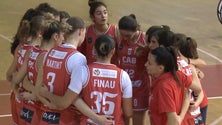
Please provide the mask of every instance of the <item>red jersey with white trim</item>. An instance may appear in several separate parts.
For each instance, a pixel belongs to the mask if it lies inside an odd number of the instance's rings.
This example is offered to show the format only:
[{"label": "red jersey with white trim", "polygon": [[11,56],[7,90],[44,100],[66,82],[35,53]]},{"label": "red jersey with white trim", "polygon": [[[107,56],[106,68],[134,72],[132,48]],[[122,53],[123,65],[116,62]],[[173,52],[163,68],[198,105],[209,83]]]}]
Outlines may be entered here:
[{"label": "red jersey with white trim", "polygon": [[[180,72],[181,70],[184,74],[192,79],[193,79],[191,67],[189,65],[182,57],[178,56],[177,58],[177,62]],[[195,111],[190,111],[190,114],[187,114],[187,118],[189,117],[191,118],[187,121],[189,122],[195,122],[198,117],[200,117],[201,112],[200,111],[200,106],[198,106],[197,109],[193,110]],[[190,94],[190,98],[191,102],[193,102],[195,98],[194,97],[192,94],[193,91],[191,89],[189,90]]]},{"label": "red jersey with white trim", "polygon": [[37,65],[37,60],[39,56],[40,55],[44,53],[45,53],[49,52],[47,50],[43,50],[37,47],[33,47],[30,53],[30,55],[28,59],[27,68],[28,77],[29,81],[32,81],[30,82],[34,85],[36,84],[37,76],[37,70],[38,72]]},{"label": "red jersey with white trim", "polygon": [[[26,123],[23,119],[21,115],[21,114],[23,111],[23,101],[19,100],[15,95],[15,98],[12,96],[14,96],[12,93],[11,103],[12,109],[12,113],[13,121],[14,119],[15,116],[13,115],[17,115],[16,118],[17,116],[17,121],[15,121],[13,122],[16,122],[18,124],[24,124]],[[25,57],[28,51],[33,48],[33,45],[28,44],[24,43],[20,45],[19,44],[19,48],[17,54],[17,70],[19,70],[22,66],[25,59]],[[19,84],[20,90],[19,88],[19,92],[23,92],[24,90],[24,88],[22,86],[22,82],[20,82]],[[18,113],[15,113],[16,112]]]},{"label": "red jersey with white trim", "polygon": [[181,71],[186,75],[192,78],[192,71],[190,66],[189,65],[182,57],[178,56],[177,59],[177,63],[179,67],[178,67],[180,71]]},{"label": "red jersey with white trim", "polygon": [[[181,72],[182,71],[177,71],[177,75],[180,81],[180,83],[184,83],[179,86],[177,82],[175,81],[173,76],[172,73],[169,72],[165,73],[154,80],[151,88],[150,105],[150,116],[151,124],[154,125],[167,125],[167,117],[166,113],[169,112],[176,112],[176,114],[180,114],[181,110],[184,100],[184,90],[185,86],[186,88],[190,86],[192,82],[192,80]],[[181,125],[190,125],[185,122],[184,121],[186,120],[186,116],[183,121]]]},{"label": "red jersey with white trim", "polygon": [[17,55],[18,53],[18,55],[17,59],[18,57],[17,62],[17,68],[20,69],[25,59],[25,55],[27,54],[28,50],[30,50],[33,46],[34,45],[26,44],[25,43],[20,46]]},{"label": "red jersey with white trim", "polygon": [[[89,26],[88,25],[87,29],[84,42],[82,44],[80,48],[80,50],[86,57],[88,65],[89,64],[96,61],[96,55],[93,48],[94,48],[95,40],[96,40],[98,36],[95,31],[95,25],[93,24]],[[109,26],[107,30],[104,34],[108,34],[109,35],[113,38],[116,43],[117,46],[117,27],[114,25],[110,24],[107,26]],[[114,60],[113,58],[112,60]]]},{"label": "red jersey with white trim", "polygon": [[[21,117],[22,117],[25,122],[26,120],[26,125],[39,124],[41,113],[40,106],[41,108],[42,103],[39,101],[27,100],[23,100],[23,109]],[[42,50],[39,48],[34,46],[30,51],[30,54],[27,60],[27,74],[28,78],[31,83],[31,84],[35,85],[37,77],[37,65],[36,67],[37,58],[38,58],[40,54],[45,53],[48,51],[46,50]],[[31,120],[28,116],[27,118],[27,113],[31,118]]]},{"label": "red jersey with white trim", "polygon": [[67,89],[70,82],[70,72],[68,72],[67,67],[67,60],[69,57],[71,55],[79,51],[71,47],[69,47],[57,46],[49,51],[47,56],[46,57],[43,68],[44,68],[43,75],[43,81],[46,85],[48,88],[48,90],[54,94],[61,96],[63,96],[65,93]]},{"label": "red jersey with white trim", "polygon": [[[115,125],[124,125],[123,117],[122,104],[122,88],[121,77],[123,70],[114,65],[101,64],[95,63],[93,63],[88,66],[88,70],[90,75],[88,82],[85,86],[82,91],[82,97],[86,103],[87,104],[91,107],[94,112],[100,115],[108,115],[115,116],[113,120]],[[84,116],[83,120],[86,124],[87,123],[93,122],[88,117]],[[81,124],[83,123],[82,121]]]},{"label": "red jersey with white trim", "polygon": [[134,44],[129,44],[128,41],[122,39],[119,45],[118,46],[117,52],[118,56],[118,61],[119,61],[117,66],[125,70],[129,75],[132,82],[133,90],[133,97],[136,96],[144,96],[144,94],[147,95],[148,91],[148,84],[149,80],[148,75],[146,71],[146,69],[144,65],[146,63],[147,59],[148,53],[144,52],[139,56],[136,56],[135,53],[136,48],[140,45],[140,46],[144,46],[146,44],[145,40],[145,36],[143,32],[140,32],[138,38]]},{"label": "red jersey with white trim", "polygon": [[[42,54],[44,54],[48,52],[48,50],[43,50],[37,47],[33,47],[31,50],[29,57],[27,61],[28,61],[27,66],[27,75],[30,82],[34,85],[36,84],[37,76],[38,73],[37,64],[36,65],[39,56]],[[42,103],[39,101],[34,101],[38,108],[39,108]],[[24,102],[26,102],[25,100]]]},{"label": "red jersey with white trim", "polygon": [[[43,72],[43,82],[47,87],[50,92],[56,95],[63,96],[67,90],[70,83],[71,74],[70,73],[67,68],[67,61],[69,57],[78,52],[73,46],[67,46],[61,45],[51,49],[46,56],[43,67],[44,71]],[[70,105],[67,109],[61,110],[55,110],[47,109],[49,108],[42,106],[44,107],[41,107],[44,112],[42,114],[42,119],[39,124],[47,125],[45,124],[56,123],[62,125],[70,124],[74,124],[75,125],[75,114],[71,108],[71,106]],[[53,119],[49,119],[49,116],[54,117]]]}]

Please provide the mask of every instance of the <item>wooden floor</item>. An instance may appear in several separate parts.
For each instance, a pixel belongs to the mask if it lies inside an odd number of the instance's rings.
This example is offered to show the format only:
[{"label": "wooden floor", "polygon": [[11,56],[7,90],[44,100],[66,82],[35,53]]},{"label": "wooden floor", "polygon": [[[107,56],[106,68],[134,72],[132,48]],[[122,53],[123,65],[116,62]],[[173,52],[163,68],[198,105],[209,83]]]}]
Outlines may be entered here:
[{"label": "wooden floor", "polygon": [[[218,89],[206,89],[207,93],[209,97],[208,115],[207,120],[207,125],[222,125],[222,105],[221,107],[222,102],[222,98],[219,97],[222,96],[222,91]],[[8,82],[4,80],[5,81],[0,81],[0,101],[1,99],[0,106],[0,124],[4,123],[4,125],[9,125],[13,124],[11,122],[10,102],[9,100],[10,96],[10,87]],[[146,120],[147,124],[148,125],[149,125],[148,115]],[[212,82],[211,85],[214,86],[216,82]],[[222,70],[221,68],[221,72],[222,74]],[[205,88],[209,88],[207,87],[205,86]]]},{"label": "wooden floor", "polygon": [[[102,0],[107,4],[109,13],[109,23],[118,24],[118,20],[123,16],[128,15],[132,13],[136,15],[138,23],[141,25],[141,29],[145,31],[152,25],[166,25],[170,26],[172,31],[183,33],[196,39],[198,44],[199,56],[206,61],[208,65],[202,69],[205,74],[205,78],[201,81],[206,91],[209,98],[209,103],[207,125],[222,125],[222,90],[222,42],[222,27],[217,18],[216,11],[218,0],[142,0]],[[0,125],[10,125],[11,123],[10,102],[9,104],[10,90],[9,84],[5,80],[5,73],[12,60],[12,56],[10,54],[10,43],[15,33],[20,20],[25,11],[30,8],[35,8],[40,3],[47,2],[59,10],[64,10],[70,13],[71,16],[80,16],[87,24],[91,23],[88,12],[89,8],[87,4],[87,0],[68,0],[64,1],[58,0],[23,0],[18,2],[17,0],[1,0],[0,3],[0,100]]]}]

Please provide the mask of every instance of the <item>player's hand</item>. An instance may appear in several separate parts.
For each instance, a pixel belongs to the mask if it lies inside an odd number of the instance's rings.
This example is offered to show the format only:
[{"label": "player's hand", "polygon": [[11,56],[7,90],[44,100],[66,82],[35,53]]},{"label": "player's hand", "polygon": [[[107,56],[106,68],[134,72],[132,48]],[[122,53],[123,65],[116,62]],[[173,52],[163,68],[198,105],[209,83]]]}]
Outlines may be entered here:
[{"label": "player's hand", "polygon": [[196,101],[191,101],[193,102],[190,102],[189,110],[191,111],[195,111],[198,107],[198,105],[194,102]]},{"label": "player's hand", "polygon": [[134,52],[134,53],[136,56],[140,56],[144,53],[148,53],[149,49],[148,46],[146,46],[138,45],[138,48],[137,46]]},{"label": "player's hand", "polygon": [[180,125],[181,124],[183,119],[180,119],[182,118],[178,115],[176,115],[176,119],[178,120],[175,120],[179,123],[174,123]]},{"label": "player's hand", "polygon": [[43,85],[39,86],[38,90],[39,88],[39,95],[43,96],[43,98],[45,94],[46,95],[48,91],[48,89],[46,85],[42,84]]},{"label": "player's hand", "polygon": [[13,90],[13,91],[15,95],[17,101],[22,101],[23,98],[22,97],[19,91],[20,91],[20,88],[16,89]]},{"label": "player's hand", "polygon": [[52,103],[48,101],[46,102],[44,102],[46,107],[48,107],[50,109],[58,109],[58,107],[55,107],[57,106]]},{"label": "player's hand", "polygon": [[94,119],[96,120],[94,121],[100,125],[112,125],[113,123],[113,118],[115,117],[108,115],[100,115],[96,118],[98,119]]},{"label": "player's hand", "polygon": [[29,92],[23,92],[21,93],[20,93],[23,100],[31,100],[35,101],[36,100],[36,96],[33,94]]},{"label": "player's hand", "polygon": [[201,70],[197,68],[197,74],[199,79],[203,79],[205,75],[204,74]]}]

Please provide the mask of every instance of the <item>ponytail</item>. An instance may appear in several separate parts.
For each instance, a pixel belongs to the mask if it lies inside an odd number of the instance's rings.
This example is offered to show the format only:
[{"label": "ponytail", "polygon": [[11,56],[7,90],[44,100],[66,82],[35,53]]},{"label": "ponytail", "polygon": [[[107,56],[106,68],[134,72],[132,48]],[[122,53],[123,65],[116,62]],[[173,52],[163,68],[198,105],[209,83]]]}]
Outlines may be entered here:
[{"label": "ponytail", "polygon": [[23,41],[27,39],[29,35],[31,29],[30,22],[27,20],[22,20],[24,21],[21,21],[19,29],[18,27],[17,38],[20,40],[18,41]]},{"label": "ponytail", "polygon": [[181,84],[176,72],[177,72],[178,68],[177,59],[177,55],[175,49],[172,47],[168,47],[166,48],[169,53],[171,54],[172,58],[172,66],[173,64],[171,72],[172,73],[175,80],[178,84],[180,87],[181,85]]},{"label": "ponytail", "polygon": [[103,36],[99,36],[96,40],[95,45],[95,49],[97,53],[98,57],[99,57],[103,58],[108,56],[111,51],[111,50],[115,48],[115,43],[112,37],[108,35],[101,35]]}]

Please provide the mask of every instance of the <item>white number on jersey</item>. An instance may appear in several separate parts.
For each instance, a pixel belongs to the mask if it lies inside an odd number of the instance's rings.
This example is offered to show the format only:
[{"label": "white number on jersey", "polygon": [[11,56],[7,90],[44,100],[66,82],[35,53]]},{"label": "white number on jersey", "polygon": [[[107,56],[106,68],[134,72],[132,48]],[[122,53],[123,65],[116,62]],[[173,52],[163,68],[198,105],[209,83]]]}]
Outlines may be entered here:
[{"label": "white number on jersey", "polygon": [[50,72],[47,74],[47,78],[48,80],[51,79],[50,83],[49,81],[48,84],[49,88],[50,86],[50,90],[49,90],[52,94],[53,90],[53,85],[55,80],[56,74],[52,72]]},{"label": "white number on jersey", "polygon": [[34,76],[32,72],[28,72],[28,76],[31,83],[33,84],[34,83],[33,78],[34,80],[33,76]]},{"label": "white number on jersey", "polygon": [[134,69],[125,69],[125,70],[128,74],[130,77],[131,78],[135,77],[134,76],[134,72],[135,73]]},{"label": "white number on jersey", "polygon": [[[111,101],[107,101],[107,98],[114,98],[118,95],[117,94],[113,94],[108,92],[104,92],[103,95],[101,92],[97,91],[92,91],[94,92],[91,92],[90,98],[93,99],[96,95],[96,101],[95,99],[94,104],[97,106],[95,107],[92,106],[92,110],[97,113],[101,113],[101,111],[102,109],[102,113],[107,114],[105,115],[113,114],[115,106],[115,103]],[[109,108],[107,110],[105,107],[107,104]]]}]

